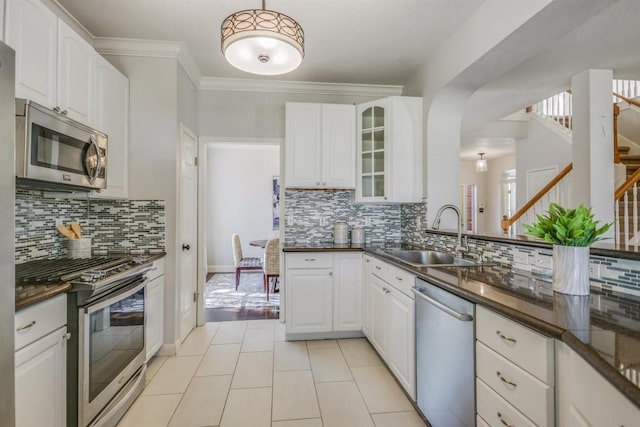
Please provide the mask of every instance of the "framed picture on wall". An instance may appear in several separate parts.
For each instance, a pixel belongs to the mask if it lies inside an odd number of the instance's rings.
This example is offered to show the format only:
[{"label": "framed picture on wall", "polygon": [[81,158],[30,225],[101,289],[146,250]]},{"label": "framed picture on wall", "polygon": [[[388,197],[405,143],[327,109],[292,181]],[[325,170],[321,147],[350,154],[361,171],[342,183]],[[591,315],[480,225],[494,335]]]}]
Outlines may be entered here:
[{"label": "framed picture on wall", "polygon": [[275,231],[279,230],[280,222],[279,206],[280,204],[280,185],[279,176],[274,176],[272,179],[272,198],[273,230]]}]

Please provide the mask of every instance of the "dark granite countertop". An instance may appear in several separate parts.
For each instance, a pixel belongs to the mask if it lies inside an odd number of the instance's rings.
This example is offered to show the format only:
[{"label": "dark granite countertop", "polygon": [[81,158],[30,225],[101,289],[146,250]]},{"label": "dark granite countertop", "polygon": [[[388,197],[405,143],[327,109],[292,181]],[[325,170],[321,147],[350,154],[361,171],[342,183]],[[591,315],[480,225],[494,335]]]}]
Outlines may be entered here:
[{"label": "dark granite countertop", "polygon": [[364,245],[339,244],[329,243],[319,243],[314,245],[304,244],[297,244],[285,246],[283,249],[283,252],[324,252],[347,251],[361,251],[364,249]]},{"label": "dark granite countertop", "polygon": [[[585,297],[554,293],[551,278],[495,265],[488,265],[469,267],[442,267],[420,268],[404,263],[385,254],[383,250],[396,249],[400,246],[395,245],[387,248],[380,246],[365,246],[362,250],[413,273],[418,277],[471,301],[489,308],[544,334],[562,341],[583,357],[588,363],[640,408],[640,296],[612,291],[592,286],[590,295]],[[315,251],[324,250],[316,246],[309,248],[296,246],[283,248],[286,252],[311,250]],[[330,244],[323,249],[332,252]]]},{"label": "dark granite countertop", "polygon": [[[64,282],[46,282],[42,283],[24,283],[16,284],[15,293],[15,306],[16,312],[29,306],[45,300],[61,293],[69,291],[72,287],[70,283]],[[132,251],[124,252],[119,252],[100,253],[99,256],[117,256],[132,255],[146,257],[145,262],[152,262],[165,256],[167,252],[134,252]],[[15,267],[19,269],[27,264],[22,264]]]}]

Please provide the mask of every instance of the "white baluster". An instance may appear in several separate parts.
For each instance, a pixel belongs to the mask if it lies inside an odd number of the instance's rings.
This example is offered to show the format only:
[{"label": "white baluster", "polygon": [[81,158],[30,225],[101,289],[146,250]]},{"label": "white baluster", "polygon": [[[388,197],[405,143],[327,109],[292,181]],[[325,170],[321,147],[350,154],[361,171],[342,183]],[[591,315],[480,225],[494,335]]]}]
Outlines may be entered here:
[{"label": "white baluster", "polygon": [[615,220],[614,225],[615,244],[618,245],[620,244],[620,232],[621,234],[620,225],[620,221],[619,202],[617,199],[614,204],[614,216]]},{"label": "white baluster", "polygon": [[634,243],[634,247],[637,248],[638,246],[638,235],[637,237],[638,231],[638,200],[637,183],[634,183],[633,188],[633,230],[632,228]]},{"label": "white baluster", "polygon": [[628,222],[628,193],[627,191],[624,195],[623,204],[623,232],[625,248],[628,249],[629,232],[628,227],[629,229]]}]

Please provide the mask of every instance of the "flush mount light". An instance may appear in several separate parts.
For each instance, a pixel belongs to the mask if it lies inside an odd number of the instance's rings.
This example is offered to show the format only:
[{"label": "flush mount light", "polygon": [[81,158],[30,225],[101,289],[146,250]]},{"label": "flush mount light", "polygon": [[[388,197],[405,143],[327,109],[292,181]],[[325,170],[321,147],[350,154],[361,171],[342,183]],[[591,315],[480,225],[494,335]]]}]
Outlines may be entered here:
[{"label": "flush mount light", "polygon": [[274,75],[283,74],[294,70],[300,65],[304,56],[304,35],[302,27],[293,19],[286,15],[265,9],[265,0],[262,0],[262,9],[254,9],[239,11],[227,17],[221,25],[221,49],[225,57],[230,64],[239,69],[251,73],[265,75]]},{"label": "flush mount light", "polygon": [[483,157],[485,153],[479,153],[480,157],[481,158],[476,161],[476,172],[487,172],[488,168],[487,161]]}]

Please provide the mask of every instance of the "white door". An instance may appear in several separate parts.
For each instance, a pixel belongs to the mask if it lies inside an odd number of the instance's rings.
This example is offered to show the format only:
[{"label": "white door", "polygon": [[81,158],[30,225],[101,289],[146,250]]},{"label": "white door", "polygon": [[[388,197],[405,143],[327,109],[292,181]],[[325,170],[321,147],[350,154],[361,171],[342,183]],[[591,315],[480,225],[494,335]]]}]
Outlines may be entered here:
[{"label": "white door", "polygon": [[178,227],[179,233],[177,237],[179,260],[179,297],[180,341],[184,340],[196,324],[197,306],[197,176],[196,167],[197,137],[187,128],[181,124],[180,150],[180,180],[178,214]]},{"label": "white door", "polygon": [[[527,173],[527,201],[529,200],[558,174],[558,165],[538,169],[528,170]],[[549,194],[551,201],[556,203],[558,202],[557,189],[553,189]]]},{"label": "white door", "polygon": [[362,307],[362,257],[360,253],[338,253],[334,255],[334,300],[333,331],[348,331],[359,330],[363,327],[361,323],[362,319],[361,313]]},{"label": "white door", "polygon": [[328,269],[292,269],[287,271],[285,283],[287,287],[287,332],[299,333],[316,332],[330,332],[332,328],[332,309],[333,305],[332,290],[332,271]]},{"label": "white door", "polygon": [[322,104],[302,103],[286,103],[285,162],[285,186],[311,188],[317,188],[321,186],[321,143],[322,121]]},{"label": "white door", "polygon": [[363,302],[362,330],[366,337],[370,337],[371,335],[372,312],[371,293],[371,282],[372,278],[371,271],[372,265],[370,256],[364,255],[363,258],[363,277],[362,284]]},{"label": "white door", "polygon": [[387,295],[386,316],[385,320],[387,328],[385,336],[386,356],[386,361],[397,376],[397,378],[411,397],[415,397],[415,314],[414,301],[412,300],[395,289],[390,287],[391,292]]},{"label": "white door", "polygon": [[378,352],[383,357],[385,357],[386,339],[385,340],[387,301],[388,285],[383,281],[377,277],[371,275],[370,287],[370,291],[372,318],[370,328],[370,340]]},{"label": "white door", "polygon": [[355,106],[351,105],[327,104],[322,104],[322,186],[332,188],[355,188],[356,162],[356,115]]}]

